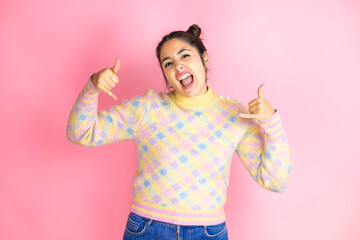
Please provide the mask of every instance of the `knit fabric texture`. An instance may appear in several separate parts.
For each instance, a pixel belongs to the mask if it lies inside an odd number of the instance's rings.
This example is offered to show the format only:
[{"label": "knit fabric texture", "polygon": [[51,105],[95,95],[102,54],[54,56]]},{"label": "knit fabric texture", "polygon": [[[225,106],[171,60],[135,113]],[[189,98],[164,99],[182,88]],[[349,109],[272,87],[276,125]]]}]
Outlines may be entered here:
[{"label": "knit fabric texture", "polygon": [[105,111],[97,111],[99,91],[94,87],[89,79],[85,87],[78,96],[69,116],[67,128],[67,137],[73,143],[85,146],[98,146],[131,138],[135,143],[137,154],[137,171],[134,175],[132,187],[133,199],[131,211],[144,217],[169,223],[185,225],[213,225],[225,221],[224,207],[230,171],[230,165],[235,151],[251,176],[260,186],[275,192],[283,192],[288,182],[290,171],[290,153],[287,140],[278,111],[264,121],[240,118],[238,113],[248,113],[246,106],[236,100],[224,98],[213,92],[209,85],[206,94],[193,97],[184,97],[172,91],[167,93],[158,93],[150,89],[144,94],[125,100]]}]

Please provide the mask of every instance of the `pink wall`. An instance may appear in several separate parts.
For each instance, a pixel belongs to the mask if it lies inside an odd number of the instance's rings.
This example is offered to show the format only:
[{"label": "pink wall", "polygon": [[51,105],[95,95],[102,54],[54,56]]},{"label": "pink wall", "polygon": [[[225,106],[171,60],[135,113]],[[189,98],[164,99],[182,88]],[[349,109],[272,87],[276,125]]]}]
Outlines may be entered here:
[{"label": "pink wall", "polygon": [[[203,37],[209,52],[211,73],[209,83],[216,92],[247,102],[256,97],[256,90],[261,83],[265,83],[264,95],[281,114],[290,143],[293,164],[290,182],[285,192],[278,194],[262,189],[251,179],[235,153],[232,166],[226,211],[230,239],[317,240],[359,239],[360,205],[359,171],[360,167],[359,128],[355,126],[360,120],[358,92],[360,88],[360,3],[356,1],[322,1],[318,0],[294,1],[279,0],[275,1],[258,0],[246,1],[121,1],[88,1],[3,0],[0,4],[0,103],[1,110],[0,127],[1,134],[0,187],[0,240],[52,240],[75,239],[80,240],[121,239],[131,202],[131,179],[136,170],[136,156],[133,142],[125,141],[97,148],[85,148],[69,143],[65,135],[67,117],[75,100],[91,73],[113,65],[117,55],[123,63],[117,75],[121,80],[114,91],[120,100],[144,93],[146,89],[165,90],[161,73],[155,57],[155,47],[162,36],[172,30],[186,29],[193,23],[200,24],[204,33]],[[100,110],[117,103],[105,95],[100,95]]]}]

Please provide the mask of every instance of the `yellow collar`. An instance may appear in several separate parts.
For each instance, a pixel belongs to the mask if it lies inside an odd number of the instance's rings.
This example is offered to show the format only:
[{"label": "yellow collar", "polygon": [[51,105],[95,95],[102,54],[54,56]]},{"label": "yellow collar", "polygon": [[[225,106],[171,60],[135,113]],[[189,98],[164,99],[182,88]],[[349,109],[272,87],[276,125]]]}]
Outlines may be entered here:
[{"label": "yellow collar", "polygon": [[210,87],[211,86],[207,86],[207,90],[208,89],[206,93],[201,95],[190,97],[186,97],[179,94],[174,91],[174,90],[170,92],[169,93],[170,98],[179,106],[186,109],[200,109],[208,107],[214,104],[218,98],[218,95],[213,92]]}]

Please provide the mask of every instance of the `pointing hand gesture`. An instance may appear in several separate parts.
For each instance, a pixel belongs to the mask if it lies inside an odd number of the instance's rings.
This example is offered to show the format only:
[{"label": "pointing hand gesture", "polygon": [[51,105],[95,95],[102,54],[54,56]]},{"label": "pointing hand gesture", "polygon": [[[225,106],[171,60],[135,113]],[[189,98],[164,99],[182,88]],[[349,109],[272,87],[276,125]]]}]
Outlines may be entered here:
[{"label": "pointing hand gesture", "polygon": [[275,111],[270,104],[265,98],[263,92],[263,88],[264,84],[261,84],[258,89],[258,98],[255,99],[249,102],[248,105],[250,114],[240,113],[239,114],[240,117],[245,118],[249,118],[257,120],[264,120],[272,116],[275,112]]},{"label": "pointing hand gesture", "polygon": [[108,68],[101,70],[93,75],[91,80],[95,88],[101,91],[102,91],[111,97],[115,100],[117,100],[117,97],[110,91],[118,82],[118,78],[116,74],[120,67],[120,62],[119,58],[116,58],[115,63],[115,64],[112,68]]}]

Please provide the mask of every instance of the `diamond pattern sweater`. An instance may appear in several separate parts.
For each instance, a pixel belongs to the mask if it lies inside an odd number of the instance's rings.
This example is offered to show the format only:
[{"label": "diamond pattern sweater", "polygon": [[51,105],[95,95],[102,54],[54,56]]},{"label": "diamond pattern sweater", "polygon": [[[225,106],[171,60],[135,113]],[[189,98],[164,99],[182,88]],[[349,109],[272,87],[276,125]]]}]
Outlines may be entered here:
[{"label": "diamond pattern sweater", "polygon": [[240,118],[237,113],[248,113],[246,106],[235,100],[224,98],[214,93],[208,85],[208,93],[193,97],[184,97],[172,91],[167,93],[157,93],[150,89],[144,94],[122,102],[105,111],[97,111],[99,91],[94,87],[89,79],[85,87],[78,96],[69,116],[67,128],[67,137],[73,143],[85,146],[98,146],[131,138],[135,143],[137,154],[137,171],[133,177],[132,189],[133,195],[132,212],[151,219],[180,225],[213,225],[226,221],[223,207],[225,203],[231,162],[235,151],[253,179],[264,188],[276,192],[282,192],[288,183],[290,168],[290,153],[287,140],[278,111],[269,118],[263,121]]}]

